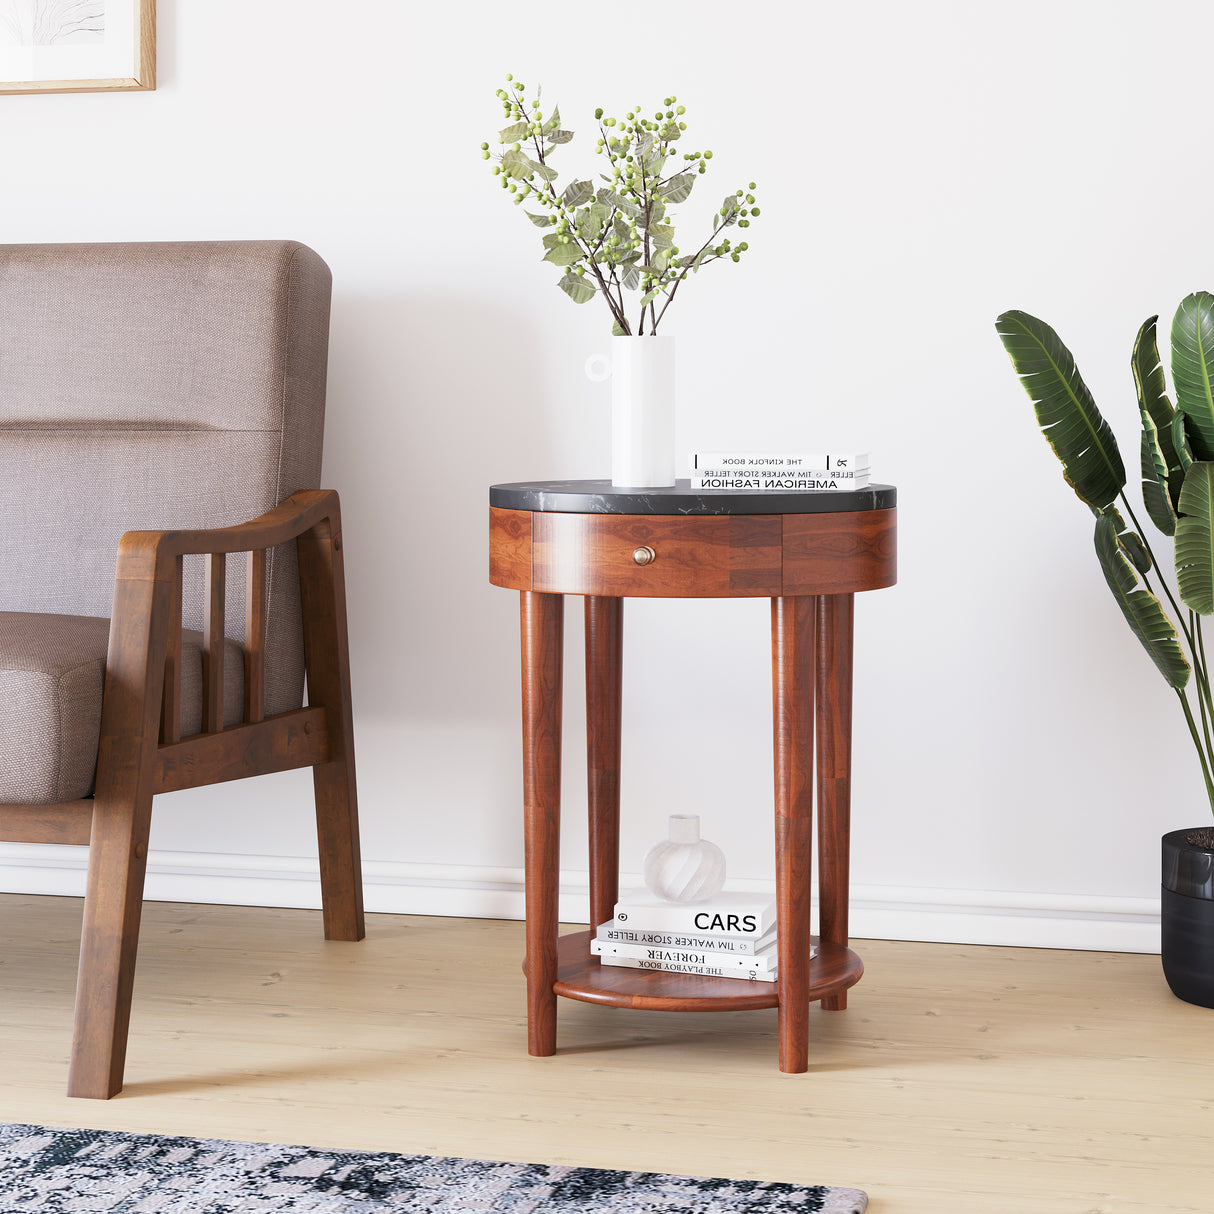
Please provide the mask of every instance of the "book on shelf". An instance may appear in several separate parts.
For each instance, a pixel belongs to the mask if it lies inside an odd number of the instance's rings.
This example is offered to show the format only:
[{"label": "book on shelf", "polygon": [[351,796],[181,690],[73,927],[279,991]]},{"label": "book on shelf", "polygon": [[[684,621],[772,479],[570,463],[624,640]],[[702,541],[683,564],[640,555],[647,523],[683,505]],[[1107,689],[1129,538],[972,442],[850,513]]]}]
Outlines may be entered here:
[{"label": "book on shelf", "polygon": [[757,955],[775,941],[774,927],[761,937],[697,932],[675,932],[636,927],[617,928],[613,919],[597,927],[596,939],[602,943],[635,946],[658,946],[667,948],[708,950],[745,956]]},{"label": "book on shelf", "polygon": [[764,971],[756,969],[739,969],[731,967],[727,968],[719,965],[704,965],[662,961],[658,962],[623,956],[601,956],[601,963],[608,966],[696,975],[700,976],[730,978],[737,980],[774,983],[777,978],[776,970]]},{"label": "book on shelf", "polygon": [[596,938],[591,940],[590,951],[601,958],[606,965],[617,959],[643,960],[661,963],[657,968],[665,968],[665,963],[670,962],[687,965],[696,965],[717,967],[729,973],[740,974],[750,970],[775,973],[777,966],[777,949],[774,941],[760,953],[749,955],[715,951],[710,949],[688,949],[663,946],[639,946],[606,942]]},{"label": "book on shelf", "polygon": [[616,904],[609,930],[622,931],[656,931],[707,934],[758,939],[768,934],[776,924],[776,902],[773,895],[723,891],[706,903],[671,903],[644,890],[624,893]]}]

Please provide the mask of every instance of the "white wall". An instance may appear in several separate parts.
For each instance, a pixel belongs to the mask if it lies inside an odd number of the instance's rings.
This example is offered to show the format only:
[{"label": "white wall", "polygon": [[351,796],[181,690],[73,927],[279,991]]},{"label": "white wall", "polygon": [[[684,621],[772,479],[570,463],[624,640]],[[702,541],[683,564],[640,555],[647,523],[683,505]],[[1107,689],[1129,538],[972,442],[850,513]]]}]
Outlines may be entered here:
[{"label": "white wall", "polygon": [[[335,287],[325,481],[344,495],[364,847],[374,908],[515,915],[521,910],[516,601],[486,583],[486,486],[495,480],[606,475],[608,390],[582,378],[584,357],[605,347],[608,314],[597,302],[579,309],[558,292],[535,231],[499,192],[477,148],[501,123],[494,92],[506,71],[544,86],[578,136],[558,160],[583,175],[591,164],[590,116],[677,93],[688,108],[689,146],[714,148],[712,171],[682,212],[693,229],[726,190],[755,178],[763,211],[742,266],[716,265],[687,287],[667,321],[680,342],[681,449],[721,443],[871,448],[878,479],[899,485],[901,584],[857,600],[854,844],[857,934],[1151,949],[1160,832],[1205,818],[1201,784],[1176,704],[1123,624],[1094,564],[1088,514],[1063,483],[992,329],[999,311],[1021,306],[1059,327],[1136,465],[1135,409],[1127,356],[1139,322],[1214,281],[1204,136],[1213,14],[1204,0],[1171,0],[1144,11],[1124,0],[1028,0],[1013,7],[947,0],[748,5],[692,0],[624,10],[614,24],[588,5],[526,10],[475,0],[453,4],[160,0],[160,89],[148,94],[0,98],[0,240],[15,241],[297,237],[331,263]],[[669,810],[698,809],[743,884],[771,879],[768,630],[766,602],[632,602],[627,611],[624,868],[634,871]],[[161,799],[153,835],[154,896],[304,903],[314,898],[306,773]],[[579,612],[569,611],[565,866],[572,891],[583,878]],[[11,889],[78,890],[80,857],[60,850],[7,847],[0,883]],[[703,677],[708,666],[738,671],[738,693],[724,696]]]}]

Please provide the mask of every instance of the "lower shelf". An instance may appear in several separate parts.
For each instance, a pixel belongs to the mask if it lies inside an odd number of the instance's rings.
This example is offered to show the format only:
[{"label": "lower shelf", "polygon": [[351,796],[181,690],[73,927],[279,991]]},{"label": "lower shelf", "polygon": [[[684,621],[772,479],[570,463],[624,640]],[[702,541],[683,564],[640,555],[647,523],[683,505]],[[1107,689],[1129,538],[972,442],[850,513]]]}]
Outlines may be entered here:
[{"label": "lower shelf", "polygon": [[[553,989],[557,995],[586,1002],[647,1010],[676,1011],[748,1010],[775,1007],[779,1004],[777,983],[759,983],[738,979],[707,977],[602,965],[589,951],[591,932],[585,931],[560,937],[558,949],[558,976]],[[820,942],[818,954],[810,960],[810,1003],[853,986],[863,974],[863,965],[858,955],[846,947]]]}]

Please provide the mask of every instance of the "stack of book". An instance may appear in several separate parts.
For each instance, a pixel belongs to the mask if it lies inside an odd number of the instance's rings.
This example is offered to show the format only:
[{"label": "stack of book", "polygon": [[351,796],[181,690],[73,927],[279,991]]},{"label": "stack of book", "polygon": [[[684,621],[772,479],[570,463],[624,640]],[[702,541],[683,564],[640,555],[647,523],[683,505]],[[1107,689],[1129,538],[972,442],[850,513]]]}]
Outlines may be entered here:
[{"label": "stack of book", "polygon": [[776,900],[766,895],[720,893],[706,903],[679,904],[666,901],[643,890],[624,895],[614,908],[614,918],[598,927],[590,952],[599,956],[603,965],[774,983],[777,977]]},{"label": "stack of book", "polygon": [[690,486],[693,490],[710,489],[751,492],[852,491],[868,487],[870,464],[868,454],[831,453],[827,454],[777,454],[734,452],[696,452],[691,455]]}]

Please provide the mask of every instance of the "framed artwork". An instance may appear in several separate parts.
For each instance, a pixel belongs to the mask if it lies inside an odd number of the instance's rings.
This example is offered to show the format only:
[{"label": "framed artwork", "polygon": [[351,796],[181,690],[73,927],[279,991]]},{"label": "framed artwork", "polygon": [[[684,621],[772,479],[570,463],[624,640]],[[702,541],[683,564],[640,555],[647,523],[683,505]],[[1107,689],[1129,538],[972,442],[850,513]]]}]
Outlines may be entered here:
[{"label": "framed artwork", "polygon": [[0,94],[150,90],[155,88],[155,0],[0,0]]}]

